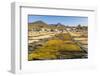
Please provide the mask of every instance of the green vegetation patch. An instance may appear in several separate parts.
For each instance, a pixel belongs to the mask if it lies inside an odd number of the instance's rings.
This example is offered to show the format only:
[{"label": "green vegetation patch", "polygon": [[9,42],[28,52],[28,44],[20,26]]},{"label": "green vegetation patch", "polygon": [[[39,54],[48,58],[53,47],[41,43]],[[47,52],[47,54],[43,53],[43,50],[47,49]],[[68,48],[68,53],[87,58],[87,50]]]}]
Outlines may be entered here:
[{"label": "green vegetation patch", "polygon": [[61,34],[57,34],[56,33],[55,38],[59,38],[58,39],[66,41],[67,40],[68,41],[69,40],[70,42],[71,38],[70,35],[67,33],[59,33]]},{"label": "green vegetation patch", "polygon": [[[54,40],[50,40],[46,42],[43,46],[37,49],[30,54],[29,53],[29,58],[28,56],[29,60],[40,59],[38,60],[44,59],[42,60],[51,59],[56,59],[60,57],[61,56],[60,52],[64,52],[62,51],[67,52],[81,51],[80,47],[73,43],[74,44],[66,44],[65,41],[58,39],[52,39]],[[69,57],[69,56],[68,55],[68,57]]]}]

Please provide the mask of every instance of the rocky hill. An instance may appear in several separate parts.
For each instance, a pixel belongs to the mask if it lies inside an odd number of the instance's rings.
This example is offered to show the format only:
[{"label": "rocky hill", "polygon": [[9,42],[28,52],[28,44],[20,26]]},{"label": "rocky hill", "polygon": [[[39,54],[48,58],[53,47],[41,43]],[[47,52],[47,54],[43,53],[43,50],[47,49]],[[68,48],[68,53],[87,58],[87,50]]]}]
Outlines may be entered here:
[{"label": "rocky hill", "polygon": [[53,24],[48,24],[42,21],[35,21],[37,22],[29,23],[28,24],[28,30],[30,31],[34,30],[38,30],[38,31],[42,29],[42,28],[46,29],[55,30],[55,29],[62,30],[66,29],[66,26],[62,25],[61,23]]}]

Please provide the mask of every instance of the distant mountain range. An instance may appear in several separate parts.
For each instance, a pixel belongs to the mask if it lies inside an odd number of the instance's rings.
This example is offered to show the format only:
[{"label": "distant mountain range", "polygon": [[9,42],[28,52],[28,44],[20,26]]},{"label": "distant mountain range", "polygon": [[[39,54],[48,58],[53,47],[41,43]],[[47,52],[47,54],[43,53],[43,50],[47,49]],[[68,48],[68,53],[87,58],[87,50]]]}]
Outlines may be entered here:
[{"label": "distant mountain range", "polygon": [[36,22],[28,23],[28,28],[29,30],[36,29],[46,28],[47,29],[65,29],[66,26],[60,23],[54,24],[48,24],[42,21],[34,21]]}]

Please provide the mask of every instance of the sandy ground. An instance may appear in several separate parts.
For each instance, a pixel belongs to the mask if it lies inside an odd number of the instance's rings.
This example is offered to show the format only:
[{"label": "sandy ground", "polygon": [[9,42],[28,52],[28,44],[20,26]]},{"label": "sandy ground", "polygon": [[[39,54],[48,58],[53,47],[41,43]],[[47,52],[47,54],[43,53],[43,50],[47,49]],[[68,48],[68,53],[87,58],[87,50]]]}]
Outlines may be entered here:
[{"label": "sandy ground", "polygon": [[50,32],[52,33],[48,32],[47,33],[45,32],[42,33],[33,33],[34,35],[29,36],[29,40],[28,43],[30,43],[35,42],[41,40],[39,39],[49,38],[55,35],[56,34],[58,33],[54,33]]}]

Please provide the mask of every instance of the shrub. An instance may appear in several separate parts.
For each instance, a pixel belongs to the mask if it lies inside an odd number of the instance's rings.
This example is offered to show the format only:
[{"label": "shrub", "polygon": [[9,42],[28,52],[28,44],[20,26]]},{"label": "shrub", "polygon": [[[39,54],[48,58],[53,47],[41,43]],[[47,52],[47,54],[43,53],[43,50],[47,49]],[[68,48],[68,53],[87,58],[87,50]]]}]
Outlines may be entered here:
[{"label": "shrub", "polygon": [[71,38],[69,34],[65,33],[61,33],[54,36],[62,40],[71,40]]}]

